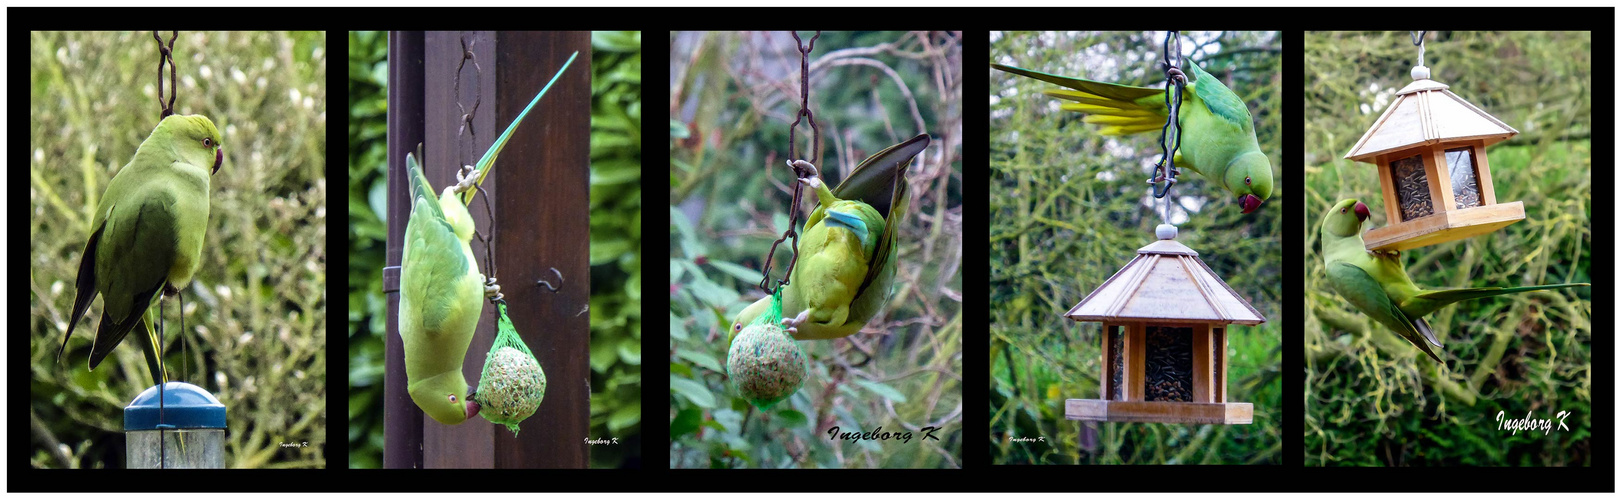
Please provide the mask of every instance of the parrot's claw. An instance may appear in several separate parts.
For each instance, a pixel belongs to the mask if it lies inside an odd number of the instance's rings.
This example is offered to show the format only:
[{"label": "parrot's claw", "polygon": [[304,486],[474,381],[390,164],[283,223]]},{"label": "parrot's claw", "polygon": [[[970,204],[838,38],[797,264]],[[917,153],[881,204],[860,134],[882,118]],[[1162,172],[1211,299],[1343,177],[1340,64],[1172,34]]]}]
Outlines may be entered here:
[{"label": "parrot's claw", "polygon": [[798,181],[803,184],[808,188],[814,190],[818,189],[822,182],[820,178],[813,176],[814,177],[799,178]]},{"label": "parrot's claw", "polygon": [[785,331],[792,335],[797,333],[797,326],[806,322],[809,318],[809,309],[807,309],[802,311],[794,317],[790,318],[784,318],[780,321]]},{"label": "parrot's claw", "polygon": [[799,172],[803,169],[809,172],[805,177],[814,177],[818,176],[818,171],[816,167],[809,162],[802,160],[791,160],[787,162],[788,166],[795,170],[797,177],[801,177]]},{"label": "parrot's claw", "polygon": [[490,278],[486,280],[485,289],[485,295],[488,299],[493,301],[502,300],[503,296],[500,292],[500,286],[497,285],[494,278]]},{"label": "parrot's claw", "polygon": [[453,192],[460,193],[476,188],[478,179],[475,168],[470,165],[464,165],[460,171],[456,175],[458,181],[454,187]]}]

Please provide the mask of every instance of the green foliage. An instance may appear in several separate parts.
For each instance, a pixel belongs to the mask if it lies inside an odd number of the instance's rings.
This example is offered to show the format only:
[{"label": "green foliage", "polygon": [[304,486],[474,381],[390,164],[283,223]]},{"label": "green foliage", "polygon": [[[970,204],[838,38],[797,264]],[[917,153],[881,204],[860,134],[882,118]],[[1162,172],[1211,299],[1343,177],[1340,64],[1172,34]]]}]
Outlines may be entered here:
[{"label": "green foliage", "polygon": [[[640,34],[636,32],[594,32],[591,161],[591,349],[591,435],[618,438],[621,445],[592,447],[592,467],[630,467],[640,461],[640,208]],[[380,215],[386,213],[386,137],[387,34],[383,32],[350,32],[350,92],[350,207],[349,346],[350,366],[349,427],[350,467],[380,468],[384,440],[382,403],[386,306],[380,281],[385,259],[387,227]]]},{"label": "green foliage", "polygon": [[[823,139],[822,174],[832,184],[870,154],[924,131],[935,140],[910,168],[911,208],[901,229],[899,262],[893,299],[861,332],[842,340],[801,342],[811,359],[810,374],[802,389],[766,414],[749,407],[726,379],[727,338],[733,316],[765,293],[758,290],[765,253],[789,224],[788,127],[799,107],[799,54],[786,32],[752,33],[671,33],[672,112],[670,154],[670,466],[675,467],[937,468],[962,466],[962,322],[961,307],[962,191],[961,40],[948,33],[824,32],[812,52],[810,99]],[[913,433],[911,442],[829,439],[834,426],[842,433],[880,430]],[[776,252],[772,271],[781,276],[792,254],[786,242]],[[803,123],[796,134],[801,149],[810,142],[811,129]],[[937,426],[931,441],[916,429]]]},{"label": "green foliage", "polygon": [[385,264],[387,226],[382,216],[386,215],[387,165],[387,32],[349,32],[349,173],[348,198],[350,217],[348,296],[349,411],[348,420],[349,467],[354,468],[380,468],[385,437],[383,423],[384,335],[386,331],[386,301],[382,292],[381,271]]},{"label": "green foliage", "polygon": [[[1064,399],[1097,399],[1101,369],[1101,324],[1075,322],[1061,315],[1127,263],[1139,248],[1153,241],[1164,203],[1150,207],[1151,196],[1144,180],[1161,153],[1156,132],[1108,139],[1041,92],[1053,85],[982,67],[991,74],[990,250],[990,445],[993,463],[1204,464],[1280,463],[1281,406],[1280,357],[1281,210],[1293,193],[1281,189],[1258,211],[1244,216],[1213,181],[1185,171],[1175,189],[1181,242],[1199,252],[1202,260],[1269,319],[1264,325],[1230,329],[1228,400],[1254,403],[1254,424],[1233,426],[1129,423],[1079,423],[1064,419]],[[991,61],[1057,74],[1139,86],[1162,86],[1165,77],[1158,63],[1165,32],[991,33]],[[1280,156],[1280,38],[1277,32],[1184,33],[1183,52],[1237,93],[1251,110],[1261,149],[1277,167],[1287,161]]]},{"label": "green foliage", "polygon": [[[1371,206],[1371,228],[1386,225],[1376,166],[1341,158],[1409,82],[1416,51],[1407,32],[1309,33],[1305,40],[1306,92],[1304,225],[1305,277],[1304,325],[1305,453],[1307,465],[1393,466],[1404,465],[1555,466],[1592,464],[1591,288],[1549,291],[1462,302],[1427,317],[1445,347],[1436,351],[1448,366],[1439,366],[1392,333],[1348,306],[1326,286],[1317,239],[1323,212],[1341,199],[1356,198]],[[1590,33],[1522,32],[1483,33],[1431,32],[1424,57],[1433,79],[1522,133],[1487,150],[1498,202],[1523,201],[1527,218],[1487,236],[1411,250],[1402,257],[1413,280],[1422,287],[1442,288],[1588,282],[1592,234]],[[1511,433],[1497,429],[1500,410],[1509,418],[1557,419],[1556,412],[1574,412],[1565,422],[1568,430]]]},{"label": "green foliage", "polygon": [[[171,379],[193,383],[213,393],[227,408],[226,467],[239,468],[325,468],[326,350],[325,34],[318,32],[181,32],[174,46],[179,82],[176,113],[208,115],[222,131],[225,162],[211,180],[210,218],[199,270],[184,293],[185,311],[172,299],[165,300],[166,362]],[[159,54],[149,32],[37,32],[30,34],[30,272],[29,357],[31,442],[29,461],[33,467],[123,467],[122,407],[153,383],[135,340],[126,341],[94,372],[84,370],[101,309],[101,300],[94,301],[60,364],[54,359],[71,314],[75,279],[95,204],[111,178],[131,157],[159,120],[155,69]]]},{"label": "green foliage", "polygon": [[591,451],[592,466],[607,468],[640,466],[641,373],[641,207],[641,55],[640,32],[594,32],[593,37],[593,87],[591,157],[591,241],[592,289],[590,302],[592,387],[591,406],[591,435],[599,438],[618,437],[619,446],[595,446]]}]

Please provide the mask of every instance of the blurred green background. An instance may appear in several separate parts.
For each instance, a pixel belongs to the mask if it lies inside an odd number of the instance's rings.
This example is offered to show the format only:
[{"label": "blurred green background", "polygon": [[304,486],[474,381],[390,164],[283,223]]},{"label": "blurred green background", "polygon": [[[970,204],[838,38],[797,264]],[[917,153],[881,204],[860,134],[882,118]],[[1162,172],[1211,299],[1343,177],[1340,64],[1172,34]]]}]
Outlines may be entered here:
[{"label": "blurred green background", "polygon": [[[1370,228],[1386,225],[1376,166],[1342,158],[1395,98],[1395,92],[1408,84],[1417,53],[1408,32],[1306,33],[1304,65],[1306,110],[1303,221],[1305,262],[1304,343],[1305,454],[1307,465],[1380,466],[1411,465],[1551,466],[1591,464],[1591,288],[1543,291],[1462,302],[1427,317],[1445,348],[1436,350],[1448,366],[1440,366],[1388,330],[1350,308],[1325,284],[1317,232],[1325,210],[1341,199],[1356,198],[1371,206]],[[1424,57],[1434,80],[1450,85],[1453,92],[1520,131],[1520,135],[1486,149],[1498,201],[1523,201],[1527,219],[1485,236],[1407,251],[1402,257],[1414,282],[1422,287],[1441,288],[1589,282],[1591,197],[1591,34],[1586,32],[1431,32]],[[1554,419],[1561,410],[1575,413],[1565,420],[1569,431],[1511,433],[1498,430],[1498,412],[1510,418]]]},{"label": "blurred green background", "polygon": [[[724,370],[731,318],[765,293],[757,289],[766,252],[789,225],[792,175],[787,167],[789,126],[800,106],[800,53],[787,32],[684,32],[671,34],[670,243],[670,467],[919,468],[961,467],[962,414],[962,175],[961,32],[823,32],[812,51],[810,101],[822,134],[821,174],[832,186],[871,153],[927,131],[932,145],[910,166],[911,208],[901,229],[898,269],[892,301],[858,333],[842,340],[799,342],[811,357],[811,373],[801,390],[766,414],[752,408],[733,391]],[[840,431],[915,431],[912,441],[831,441],[827,431],[836,425]],[[792,251],[784,243],[773,261],[777,276],[785,270]],[[809,150],[811,129],[803,123],[796,133],[800,147]],[[928,426],[942,427],[929,442],[916,430]],[[801,207],[802,223],[814,200]]]},{"label": "blurred green background", "polygon": [[[591,230],[591,436],[619,437],[620,446],[596,446],[591,449],[592,468],[640,467],[641,311],[640,32],[593,32],[592,41]],[[387,227],[382,217],[386,204],[386,138],[387,32],[349,32],[350,156],[348,193],[350,210],[349,271],[349,467],[354,468],[380,468],[384,441],[382,393],[384,368],[385,301],[380,280],[385,258]]]},{"label": "blurred green background", "polygon": [[[212,392],[227,407],[226,466],[234,468],[323,468],[326,464],[326,175],[326,39],[321,32],[181,32],[173,45],[179,83],[175,112],[207,115],[223,133],[224,165],[211,177],[210,216],[199,269],[184,293],[185,311],[172,299],[165,300],[166,362],[170,379],[192,383]],[[29,292],[31,467],[124,467],[123,407],[153,384],[137,341],[124,341],[94,372],[84,370],[103,301],[93,301],[60,364],[55,356],[69,323],[78,266],[96,204],[113,175],[126,164],[159,120],[156,67],[159,53],[151,32],[37,32],[30,34]]]},{"label": "blurred green background", "polygon": [[[1281,414],[1281,208],[1293,202],[1290,190],[1278,188],[1260,210],[1247,215],[1213,182],[1185,169],[1174,191],[1180,242],[1200,253],[1200,258],[1269,320],[1260,326],[1233,328],[1229,337],[1229,401],[1254,403],[1253,425],[1204,425],[1078,422],[1064,419],[1064,399],[1097,399],[1101,372],[1100,323],[1079,323],[1061,316],[1133,258],[1137,249],[1154,241],[1164,202],[1151,211],[1147,177],[1161,153],[1156,132],[1113,138],[1097,135],[1097,126],[1082,123],[1083,114],[1059,110],[1059,101],[1040,93],[1056,86],[985,67],[990,76],[990,431],[988,438],[994,464],[1276,464],[1281,461],[1280,422],[1296,416]],[[1056,74],[1136,86],[1163,87],[1165,77],[1159,63],[1166,32],[991,32],[991,62]],[[1249,105],[1261,149],[1281,172],[1280,60],[1281,42],[1278,32],[1183,32],[1182,52],[1233,90]],[[1287,174],[1274,176],[1279,187],[1291,185]]]}]

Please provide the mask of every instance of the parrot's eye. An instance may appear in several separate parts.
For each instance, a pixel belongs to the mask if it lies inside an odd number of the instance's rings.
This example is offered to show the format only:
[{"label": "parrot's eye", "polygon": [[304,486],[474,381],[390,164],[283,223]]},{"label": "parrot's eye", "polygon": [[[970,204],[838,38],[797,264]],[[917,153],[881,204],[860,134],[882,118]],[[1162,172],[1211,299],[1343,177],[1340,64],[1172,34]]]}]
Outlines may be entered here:
[{"label": "parrot's eye", "polygon": [[1250,185],[1251,183],[1251,178],[1248,176],[1247,176],[1244,181],[1246,185]]},{"label": "parrot's eye", "polygon": [[1346,208],[1342,208],[1339,212],[1343,214],[1346,213]]},{"label": "parrot's eye", "polygon": [[457,402],[457,398],[453,393],[452,395],[448,395],[448,398],[451,403],[455,403]]},{"label": "parrot's eye", "polygon": [[735,323],[732,328],[732,329],[734,333],[741,332],[742,326],[744,326],[740,323]]},{"label": "parrot's eye", "polygon": [[[203,140],[203,144],[206,148],[210,148],[213,147],[213,142],[211,138],[204,138]],[[1247,182],[1248,184],[1248,180],[1247,178]]]}]

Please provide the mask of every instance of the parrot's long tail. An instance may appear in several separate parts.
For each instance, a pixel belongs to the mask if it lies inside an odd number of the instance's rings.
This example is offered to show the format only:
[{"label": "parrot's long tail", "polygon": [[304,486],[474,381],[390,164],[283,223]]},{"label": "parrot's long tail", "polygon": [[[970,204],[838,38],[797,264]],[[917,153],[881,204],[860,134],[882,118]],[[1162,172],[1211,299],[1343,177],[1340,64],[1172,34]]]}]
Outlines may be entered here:
[{"label": "parrot's long tail", "polygon": [[1062,104],[1060,109],[1088,114],[1084,122],[1103,126],[1099,133],[1103,135],[1125,135],[1160,130],[1165,124],[1167,113],[1163,99],[1164,89],[1128,86],[1055,75],[993,63],[995,69],[1059,85],[1073,90],[1052,89],[1043,91],[1049,96],[1074,102]]},{"label": "parrot's long tail", "polygon": [[1564,284],[1544,285],[1506,288],[1502,287],[1485,287],[1428,291],[1415,295],[1410,304],[1403,304],[1402,310],[1411,317],[1421,317],[1427,315],[1435,310],[1458,301],[1477,299],[1509,294],[1574,287],[1588,287],[1590,283],[1572,283]]}]

